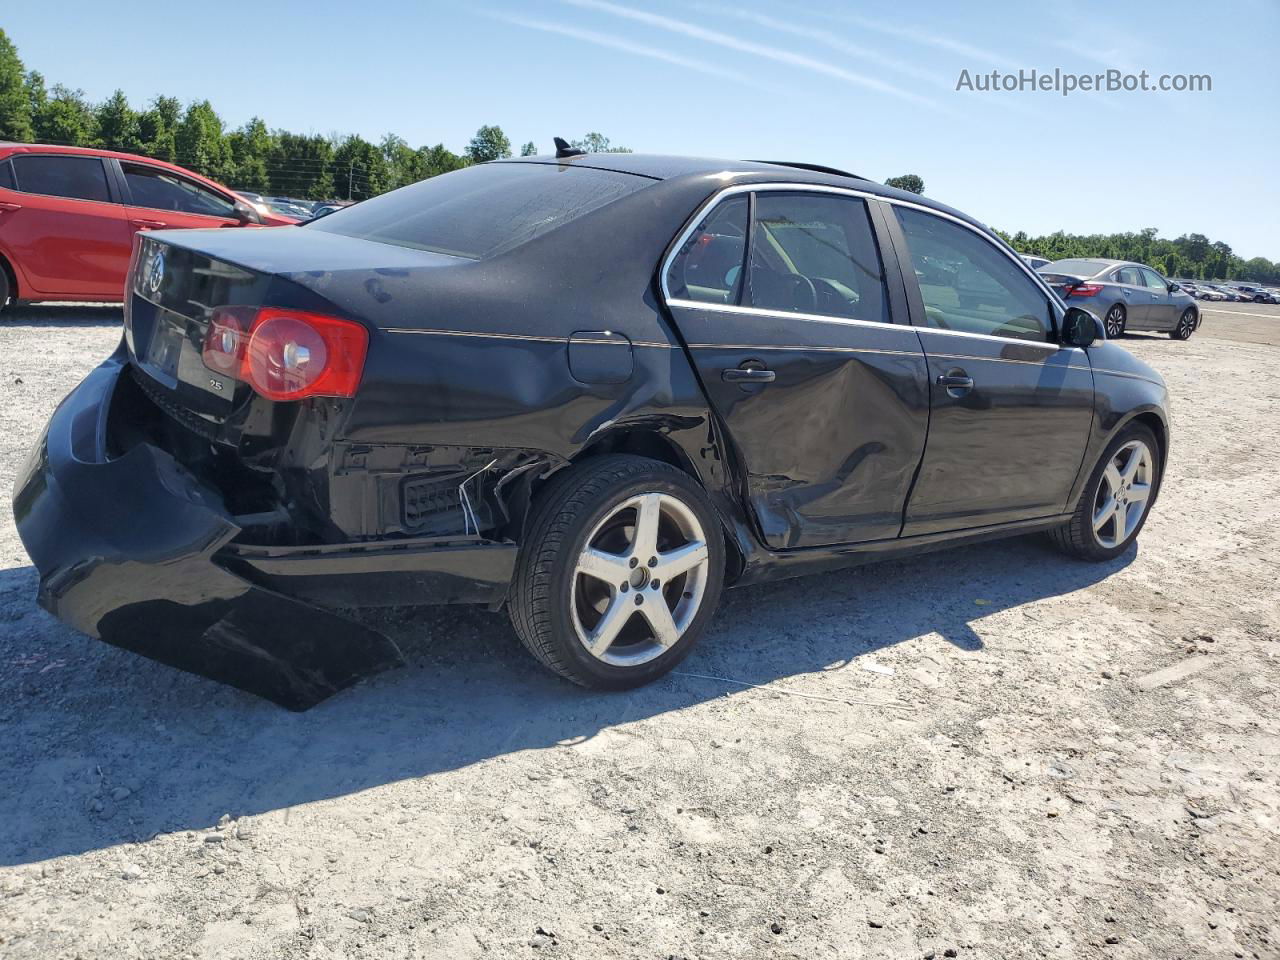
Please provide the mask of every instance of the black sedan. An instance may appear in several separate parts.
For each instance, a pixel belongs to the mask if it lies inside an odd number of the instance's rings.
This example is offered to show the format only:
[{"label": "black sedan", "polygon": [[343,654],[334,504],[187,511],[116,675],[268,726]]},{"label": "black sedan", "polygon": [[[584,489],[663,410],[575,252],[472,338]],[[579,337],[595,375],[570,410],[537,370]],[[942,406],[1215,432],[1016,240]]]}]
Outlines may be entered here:
[{"label": "black sedan", "polygon": [[394,642],[349,615],[352,607],[434,603],[506,605],[519,638],[545,666],[583,685],[618,689],[650,681],[677,665],[711,619],[723,588],[980,540],[1044,530],[1072,556],[1105,561],[1131,546],[1157,497],[1169,447],[1165,386],[1157,373],[1102,337],[1098,317],[1067,306],[991,231],[957,210],[847,174],[809,165],[566,153],[495,162],[436,177],[289,230],[150,232],[137,240],[120,347],[63,400],[18,479],[13,504],[20,534],[41,576],[40,601],[60,618],[99,638],[301,708],[401,658]]}]

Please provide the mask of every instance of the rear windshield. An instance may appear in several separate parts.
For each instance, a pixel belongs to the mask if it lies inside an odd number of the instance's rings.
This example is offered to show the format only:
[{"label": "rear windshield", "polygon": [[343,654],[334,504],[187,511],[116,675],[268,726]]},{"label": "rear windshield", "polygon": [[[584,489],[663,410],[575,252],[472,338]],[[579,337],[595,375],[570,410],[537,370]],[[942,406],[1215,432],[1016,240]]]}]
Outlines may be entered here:
[{"label": "rear windshield", "polygon": [[1057,272],[1075,275],[1083,277],[1092,277],[1110,265],[1103,261],[1087,259],[1064,259],[1047,264],[1040,268],[1044,272]]},{"label": "rear windshield", "polygon": [[483,164],[431,178],[367,200],[308,224],[304,228],[472,259],[482,259],[501,254],[653,183],[649,179],[616,172],[554,164],[520,162]]}]

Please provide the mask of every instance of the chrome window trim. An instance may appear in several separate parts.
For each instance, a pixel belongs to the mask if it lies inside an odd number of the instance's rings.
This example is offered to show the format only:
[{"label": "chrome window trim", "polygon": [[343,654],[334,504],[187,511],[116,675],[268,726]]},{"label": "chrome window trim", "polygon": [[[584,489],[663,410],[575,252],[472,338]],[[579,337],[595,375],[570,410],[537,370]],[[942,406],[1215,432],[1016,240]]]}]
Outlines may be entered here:
[{"label": "chrome window trim", "polygon": [[1082,349],[1046,340],[1039,340],[947,329],[936,327],[913,327],[922,333],[1000,342],[1006,344],[1018,344],[1026,346],[1044,348],[1048,354],[1067,349]]},{"label": "chrome window trim", "polygon": [[879,321],[873,321],[840,317],[726,304],[720,304],[676,298],[666,299],[667,305],[690,309],[732,313],[782,319],[795,319],[803,321],[865,327],[883,330],[896,328],[909,330],[916,329],[910,325]]},{"label": "chrome window trim", "polygon": [[[724,188],[711,196],[695,213],[663,259],[660,269],[659,284],[665,305],[689,308],[740,311],[770,316],[873,325],[879,327],[906,326],[915,329],[938,329],[894,322],[866,321],[733,305],[719,305],[672,297],[666,278],[672,263],[692,234],[718,204],[728,197],[754,192],[804,192],[841,195],[913,209],[945,219],[968,229],[998,251],[1019,268],[1045,296],[1058,321],[1066,311],[1066,305],[1039,275],[1028,267],[1021,257],[1001,243],[995,242],[980,228],[961,218],[925,205],[856,189],[823,184],[811,184],[781,181],[764,183],[740,184]],[[1037,343],[1042,342],[980,334],[967,334],[1006,342],[1023,343]],[[882,279],[887,289],[887,277]],[[869,224],[875,237],[874,225]],[[899,257],[899,268],[903,267]]]}]

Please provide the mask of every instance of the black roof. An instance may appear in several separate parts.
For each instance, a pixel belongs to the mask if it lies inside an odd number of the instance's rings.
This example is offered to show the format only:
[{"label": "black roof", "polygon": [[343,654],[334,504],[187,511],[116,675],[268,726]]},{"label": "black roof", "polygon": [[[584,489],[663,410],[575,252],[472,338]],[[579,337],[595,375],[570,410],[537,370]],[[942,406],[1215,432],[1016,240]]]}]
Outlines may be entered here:
[{"label": "black roof", "polygon": [[713,175],[740,182],[775,182],[779,180],[852,188],[884,197],[905,200],[955,216],[985,229],[985,225],[968,215],[931,199],[820,165],[777,161],[754,161],[652,154],[624,153],[599,153],[560,158],[548,155],[512,158],[497,162],[535,162],[602,169],[660,180]]}]

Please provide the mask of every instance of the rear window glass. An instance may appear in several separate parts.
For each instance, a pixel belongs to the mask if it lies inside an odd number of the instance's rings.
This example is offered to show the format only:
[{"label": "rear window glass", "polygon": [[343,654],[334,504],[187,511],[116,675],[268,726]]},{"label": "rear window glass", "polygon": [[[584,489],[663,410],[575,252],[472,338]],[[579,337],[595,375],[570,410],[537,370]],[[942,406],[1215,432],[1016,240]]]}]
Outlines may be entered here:
[{"label": "rear window glass", "polygon": [[1047,264],[1043,269],[1047,272],[1057,272],[1086,277],[1092,277],[1107,267],[1107,263],[1103,261],[1084,259],[1064,259]]},{"label": "rear window glass", "polygon": [[653,183],[649,179],[615,172],[554,164],[518,162],[485,164],[438,176],[367,200],[308,224],[304,228],[479,260],[501,254]]},{"label": "rear window glass", "polygon": [[29,193],[105,202],[109,200],[105,171],[102,161],[95,157],[57,156],[16,156],[11,159],[17,179],[17,189]]},{"label": "rear window glass", "polygon": [[15,184],[11,168],[8,161],[0,161],[0,187],[8,189],[15,189]]}]

